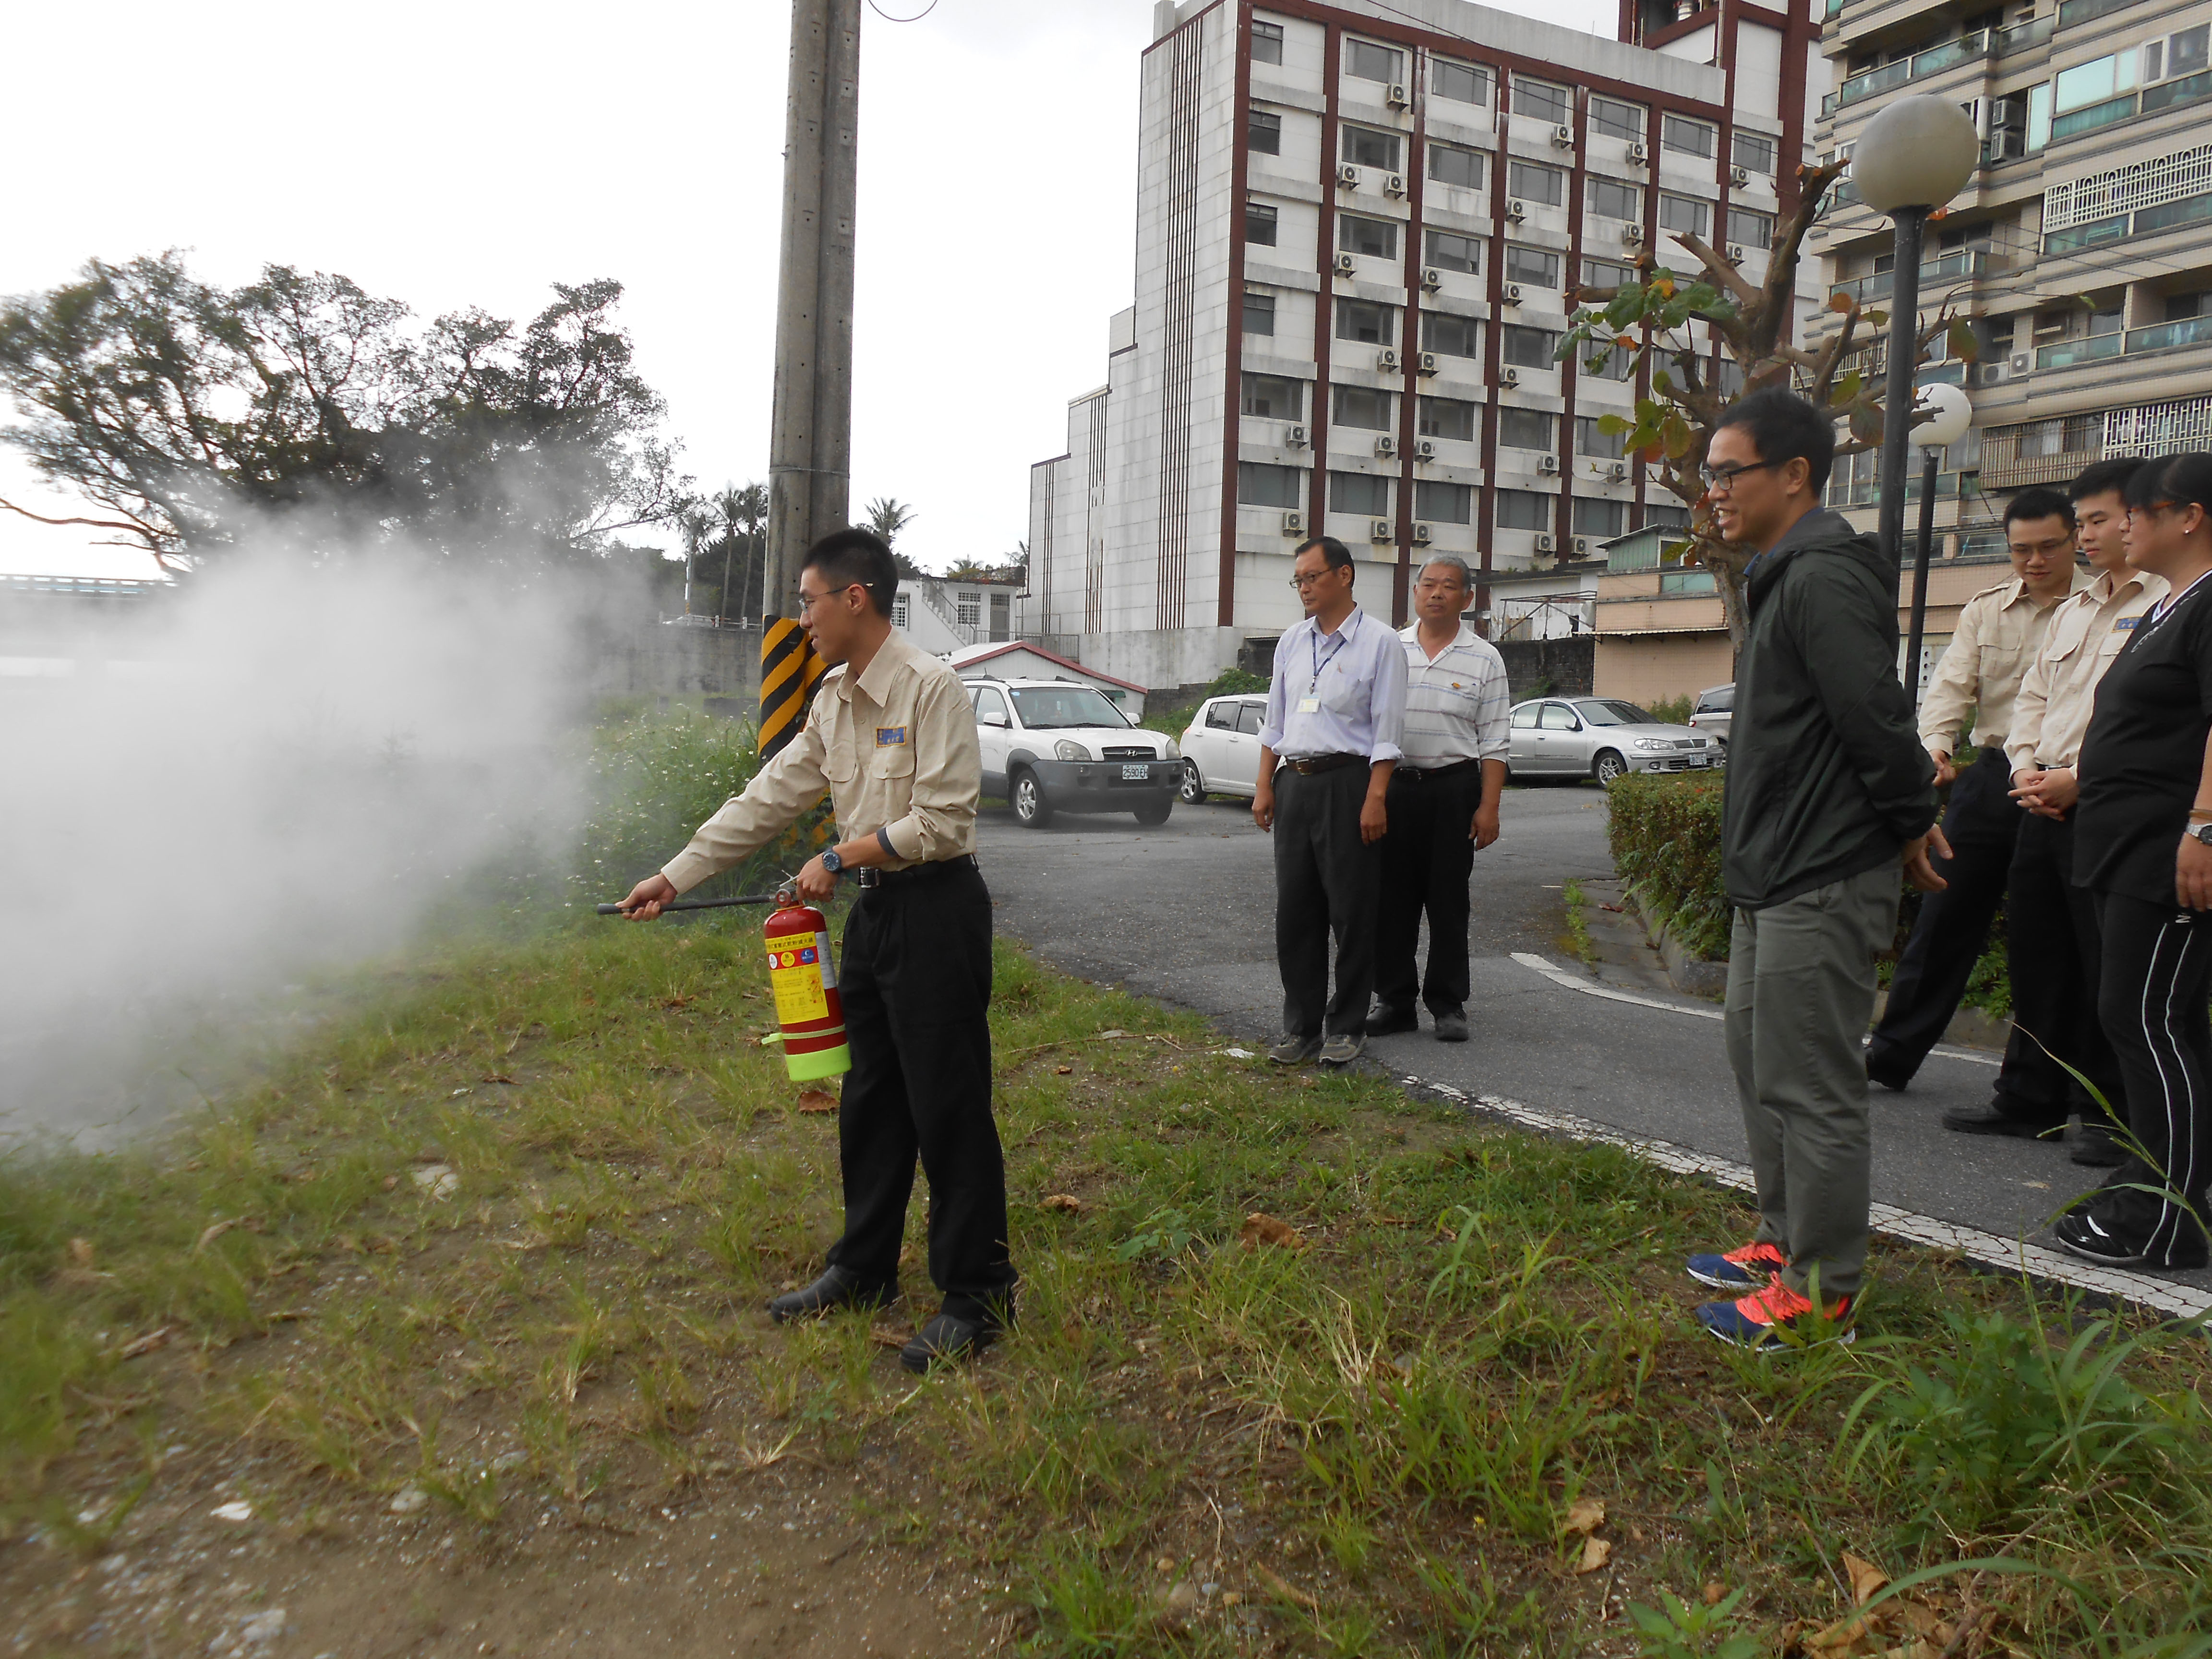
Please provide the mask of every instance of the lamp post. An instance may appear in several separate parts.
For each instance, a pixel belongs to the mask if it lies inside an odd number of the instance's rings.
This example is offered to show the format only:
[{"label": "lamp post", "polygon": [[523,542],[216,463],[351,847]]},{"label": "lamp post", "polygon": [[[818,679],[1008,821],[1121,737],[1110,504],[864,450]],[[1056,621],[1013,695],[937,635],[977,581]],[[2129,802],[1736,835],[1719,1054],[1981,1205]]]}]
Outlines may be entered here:
[{"label": "lamp post", "polygon": [[1905,471],[1910,420],[1893,417],[1911,407],[1918,349],[1917,289],[1925,222],[1968,181],[1979,161],[1980,142],[1971,118],[1954,101],[1932,94],[1902,97],[1888,104],[1870,121],[1852,152],[1852,177],[1864,202],[1894,222],[1895,251],[1881,459],[1878,540],[1895,568],[1901,568]]},{"label": "lamp post", "polygon": [[1924,416],[1915,422],[1912,434],[1923,447],[1924,457],[1905,683],[1909,699],[1917,708],[1926,603],[1927,580],[1932,540],[1935,492],[1943,452],[1965,437],[1972,423],[1972,404],[1962,389],[1948,384],[1936,384],[1923,389],[1915,405],[1916,415]]}]

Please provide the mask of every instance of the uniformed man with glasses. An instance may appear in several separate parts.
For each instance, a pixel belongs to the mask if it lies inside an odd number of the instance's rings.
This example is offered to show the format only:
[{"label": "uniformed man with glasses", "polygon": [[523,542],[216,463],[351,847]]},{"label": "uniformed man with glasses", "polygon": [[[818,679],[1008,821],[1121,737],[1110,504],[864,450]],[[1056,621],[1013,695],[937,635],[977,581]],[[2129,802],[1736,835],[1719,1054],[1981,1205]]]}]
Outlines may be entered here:
[{"label": "uniformed man with glasses", "polygon": [[899,579],[889,546],[866,530],[842,529],[808,550],[800,578],[801,620],[815,648],[830,665],[802,731],[704,825],[664,871],[637,884],[623,907],[632,918],[650,919],[677,896],[757,851],[827,792],[832,796],[841,840],[801,868],[795,886],[809,902],[826,902],[847,873],[861,890],[845,928],[838,980],[853,1066],[843,1084],[838,1122],[846,1225],[819,1279],[768,1304],[778,1322],[851,1308],[868,1312],[896,1300],[902,1240],[917,1158],[929,1180],[928,1267],[944,1304],[901,1353],[908,1370],[977,1352],[1011,1323],[1016,1274],[1010,1258],[1003,1153],[991,1109],[991,900],[972,851],[981,773],[975,725],[966,689],[949,665],[911,645],[890,621]]},{"label": "uniformed man with glasses", "polygon": [[[1285,999],[1284,1036],[1269,1051],[1273,1060],[1291,1065],[1316,1057],[1327,1065],[1346,1066],[1361,1053],[1375,976],[1382,840],[1388,826],[1387,795],[1400,749],[1407,684],[1406,654],[1396,632],[1355,605],[1353,559],[1343,542],[1323,536],[1299,548],[1291,579],[1306,613],[1277,643],[1252,814],[1260,828],[1274,835],[1277,953]],[[1331,936],[1335,943],[1335,989],[1329,989]]]}]

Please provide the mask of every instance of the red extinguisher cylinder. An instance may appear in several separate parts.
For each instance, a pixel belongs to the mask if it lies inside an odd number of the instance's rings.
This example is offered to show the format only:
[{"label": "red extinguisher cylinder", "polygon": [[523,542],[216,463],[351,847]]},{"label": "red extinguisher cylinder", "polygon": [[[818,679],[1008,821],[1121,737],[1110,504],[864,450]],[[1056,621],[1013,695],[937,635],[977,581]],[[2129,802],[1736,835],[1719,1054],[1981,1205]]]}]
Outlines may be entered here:
[{"label": "red extinguisher cylinder", "polygon": [[780,893],[778,908],[765,924],[765,944],[781,1044],[789,1076],[793,1081],[815,1081],[842,1074],[850,1070],[851,1061],[826,918],[815,908],[797,902],[795,894]]}]

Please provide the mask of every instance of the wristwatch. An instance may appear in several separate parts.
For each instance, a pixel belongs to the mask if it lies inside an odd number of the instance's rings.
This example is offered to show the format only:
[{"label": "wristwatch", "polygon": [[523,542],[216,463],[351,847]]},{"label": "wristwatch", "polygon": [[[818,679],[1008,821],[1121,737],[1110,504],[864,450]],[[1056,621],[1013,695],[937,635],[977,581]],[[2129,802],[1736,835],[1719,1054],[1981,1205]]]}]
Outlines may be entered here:
[{"label": "wristwatch", "polygon": [[2196,839],[2208,847],[2212,847],[2212,823],[2192,823],[2185,831],[2185,836]]},{"label": "wristwatch", "polygon": [[844,868],[844,862],[834,847],[823,852],[819,856],[824,870],[834,877],[840,875]]}]

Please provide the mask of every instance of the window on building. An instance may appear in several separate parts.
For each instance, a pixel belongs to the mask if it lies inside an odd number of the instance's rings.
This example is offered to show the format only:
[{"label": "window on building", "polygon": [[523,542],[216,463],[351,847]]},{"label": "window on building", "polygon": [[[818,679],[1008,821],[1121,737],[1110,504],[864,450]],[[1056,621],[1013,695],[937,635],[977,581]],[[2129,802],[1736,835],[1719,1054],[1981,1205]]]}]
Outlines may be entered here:
[{"label": "window on building", "polygon": [[1248,113],[1248,146],[1253,153],[1278,155],[1281,153],[1282,119],[1279,114],[1257,109],[1249,109]]},{"label": "window on building", "polygon": [[1582,281],[1584,285],[1594,288],[1615,288],[1627,285],[1637,281],[1637,274],[1632,267],[1621,263],[1594,258],[1584,258],[1582,267]]},{"label": "window on building", "polygon": [[1424,396],[1418,400],[1419,434],[1426,437],[1468,441],[1475,440],[1479,418],[1479,405],[1468,401]]},{"label": "window on building", "polygon": [[1277,301],[1275,295],[1247,290],[1243,300],[1243,331],[1247,333],[1272,337],[1275,332]]},{"label": "window on building", "polygon": [[2212,315],[2212,293],[2197,292],[2166,295],[2165,301],[2165,321],[2184,320]]},{"label": "window on building", "polygon": [[1497,490],[1495,517],[1497,529],[1547,532],[1552,524],[1553,497],[1544,493],[1510,489]]},{"label": "window on building", "polygon": [[1642,142],[1646,137],[1646,113],[1643,106],[1602,96],[1592,95],[1589,107],[1589,126],[1592,132],[1630,142]]},{"label": "window on building", "polygon": [[1464,525],[1472,523],[1474,491],[1469,485],[1439,481],[1417,480],[1415,487],[1415,517],[1425,520]]},{"label": "window on building", "polygon": [[1724,399],[1732,400],[1741,395],[1744,390],[1745,378],[1742,368],[1731,356],[1723,355],[1713,362],[1711,373],[1711,382],[1718,396]]},{"label": "window on building", "polygon": [[2028,90],[2027,107],[2026,149],[2030,155],[2042,150],[2049,143],[2052,123],[2052,84],[2046,82],[2037,85]]},{"label": "window on building", "polygon": [[1456,234],[1431,229],[1426,233],[1426,264],[1438,268],[1479,274],[1481,269],[1481,243],[1480,240]]},{"label": "window on building", "polygon": [[1240,462],[1238,465],[1238,501],[1243,505],[1295,509],[1302,505],[1304,491],[1303,470],[1293,466]]},{"label": "window on building", "polygon": [[1487,67],[1443,58],[1432,58],[1430,89],[1437,97],[1474,105],[1487,106],[1491,98],[1492,72]]},{"label": "window on building", "polygon": [[1572,119],[1572,94],[1570,88],[1516,75],[1513,82],[1513,112],[1552,124],[1567,124]]},{"label": "window on building", "polygon": [[969,590],[957,590],[955,596],[956,621],[961,626],[975,626],[981,623],[982,612],[981,596],[980,592]]},{"label": "window on building", "polygon": [[2110,99],[2136,86],[2139,62],[2137,50],[2130,47],[2128,51],[2102,57],[2060,71],[2054,80],[2054,113],[2061,114]]},{"label": "window on building", "polygon": [[1662,118],[1662,143],[1667,149],[1711,158],[1715,153],[1717,129],[1713,124],[1668,112]]},{"label": "window on building", "polygon": [[1475,319],[1448,313],[1424,312],[1421,316],[1422,349],[1441,356],[1473,359],[1480,356],[1480,322]]},{"label": "window on building", "polygon": [[1454,186],[1474,189],[1481,189],[1486,176],[1486,156],[1480,151],[1448,143],[1434,143],[1428,147],[1428,178]]},{"label": "window on building", "polygon": [[1271,246],[1278,246],[1279,210],[1272,205],[1248,202],[1245,210],[1245,239],[1248,244]]},{"label": "window on building", "polygon": [[1395,343],[1395,308],[1386,305],[1341,297],[1336,301],[1336,338],[1379,345]]},{"label": "window on building", "polygon": [[1243,376],[1243,413],[1246,416],[1295,422],[1304,419],[1304,383],[1297,378],[1247,372]]},{"label": "window on building", "polygon": [[1559,254],[1547,251],[1508,243],[1505,251],[1505,274],[1507,281],[1540,288],[1554,289],[1559,288],[1561,261]]},{"label": "window on building", "polygon": [[1771,175],[1775,172],[1778,147],[1775,140],[1766,136],[1747,131],[1740,128],[1734,131],[1731,142],[1732,164],[1753,173]]},{"label": "window on building", "polygon": [[1773,215],[1753,210],[1731,207],[1728,212],[1728,240],[1750,248],[1765,249],[1771,246],[1775,221]]},{"label": "window on building", "polygon": [[1638,185],[1614,179],[1594,177],[1589,179],[1586,187],[1586,203],[1589,212],[1601,216],[1627,221],[1641,221],[1643,210],[1642,189]]},{"label": "window on building", "polygon": [[1333,471],[1328,476],[1330,511],[1385,518],[1391,514],[1389,480],[1382,476]]},{"label": "window on building", "polygon": [[2208,48],[2212,46],[2212,25],[2201,25],[2171,35],[2168,43],[2166,73],[2171,77],[2179,77],[2203,70],[2208,66]]},{"label": "window on building", "polygon": [[1625,501],[1577,497],[1572,503],[1571,514],[1572,533],[1578,536],[1607,538],[1621,535],[1625,532],[1627,505]]},{"label": "window on building", "polygon": [[1402,81],[1403,54],[1400,52],[1354,38],[1347,41],[1344,71],[1353,77],[1387,83]]},{"label": "window on building", "polygon": [[1254,62],[1279,65],[1283,63],[1284,30],[1281,25],[1255,20],[1251,24],[1251,56]]},{"label": "window on building", "polygon": [[1589,366],[1595,353],[1586,353],[1578,359],[1578,367],[1583,374],[1603,380],[1625,381],[1634,377],[1637,354],[1632,351],[1615,347],[1607,351],[1601,365],[1594,370]]},{"label": "window on building", "polygon": [[1545,411],[1518,408],[1500,408],[1498,417],[1498,442],[1502,447],[1548,452],[1556,451],[1556,416]]},{"label": "window on building", "polygon": [[1340,384],[1333,388],[1333,419],[1338,426],[1364,430],[1388,431],[1393,428],[1393,393],[1375,389]]},{"label": "window on building", "polygon": [[895,626],[902,629],[907,629],[909,625],[910,607],[909,596],[903,592],[895,596],[892,611],[892,620]]},{"label": "window on building", "polygon": [[1557,368],[1554,354],[1559,337],[1555,331],[1520,325],[1501,325],[1501,362],[1512,366],[1547,369]]},{"label": "window on building", "polygon": [[1510,160],[1509,166],[1509,195],[1555,207],[1565,203],[1566,176],[1565,170],[1518,160]]},{"label": "window on building", "polygon": [[1679,503],[1653,502],[1647,505],[1644,510],[1644,523],[1670,529],[1686,529],[1692,521],[1689,508]]},{"label": "window on building", "polygon": [[1399,228],[1396,222],[1368,218],[1347,214],[1339,216],[1339,249],[1358,254],[1392,259],[1397,257]]},{"label": "window on building", "polygon": [[1581,416],[1575,420],[1575,452],[1583,456],[1597,459],[1620,459],[1625,458],[1625,433],[1607,434],[1599,428],[1601,416]]},{"label": "window on building", "polygon": [[1396,133],[1347,125],[1341,128],[1341,161],[1356,165],[1393,173],[1400,169],[1401,138]]},{"label": "window on building", "polygon": [[1705,201],[1662,191],[1660,197],[1659,221],[1662,227],[1668,230],[1689,232],[1703,240],[1710,237],[1711,205]]}]

